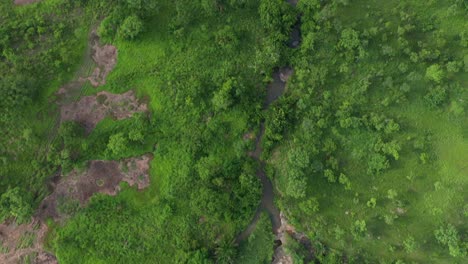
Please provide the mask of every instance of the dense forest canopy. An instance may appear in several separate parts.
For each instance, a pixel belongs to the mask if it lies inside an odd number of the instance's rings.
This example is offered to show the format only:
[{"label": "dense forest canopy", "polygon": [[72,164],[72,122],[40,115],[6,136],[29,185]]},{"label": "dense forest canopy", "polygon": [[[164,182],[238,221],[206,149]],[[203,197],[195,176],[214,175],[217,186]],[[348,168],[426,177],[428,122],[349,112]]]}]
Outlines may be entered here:
[{"label": "dense forest canopy", "polygon": [[[19,5],[20,1],[0,0],[0,135],[0,263],[35,263],[43,257],[61,263],[272,263],[398,263],[465,263],[468,259],[468,116],[468,2],[461,0],[428,1],[320,0],[156,0],[45,0]],[[266,102],[276,84],[286,90],[278,99]],[[280,218],[281,229],[275,230]]]}]

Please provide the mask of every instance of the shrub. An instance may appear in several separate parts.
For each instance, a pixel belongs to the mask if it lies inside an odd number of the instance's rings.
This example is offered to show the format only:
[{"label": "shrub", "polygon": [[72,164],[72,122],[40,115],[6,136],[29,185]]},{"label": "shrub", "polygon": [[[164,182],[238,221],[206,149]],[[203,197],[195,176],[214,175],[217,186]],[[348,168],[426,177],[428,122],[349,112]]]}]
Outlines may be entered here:
[{"label": "shrub", "polygon": [[450,224],[448,224],[444,226],[440,226],[437,230],[435,230],[434,234],[438,242],[443,245],[448,246],[449,250],[449,254],[454,257],[466,256],[466,244],[460,245],[460,239],[458,233],[458,232],[454,226]]},{"label": "shrub", "polygon": [[0,222],[2,222],[7,218],[14,217],[18,223],[22,223],[26,221],[30,217],[32,213],[32,209],[30,204],[25,197],[25,193],[21,191],[18,187],[13,188],[9,188],[6,192],[1,195],[0,200]]},{"label": "shrub", "polygon": [[414,237],[410,236],[409,236],[404,240],[403,245],[404,247],[406,252],[409,253],[413,252],[416,249],[417,245],[416,241],[415,241]]},{"label": "shrub", "polygon": [[123,133],[116,133],[118,134],[111,135],[108,142],[107,146],[107,150],[108,154],[112,154],[115,156],[120,156],[124,154],[124,153],[127,149],[127,145],[128,141],[126,137],[125,137]]},{"label": "shrub", "polygon": [[437,83],[440,83],[446,74],[444,72],[439,65],[435,64],[430,66],[426,69],[426,78],[433,81]]},{"label": "shrub", "polygon": [[375,200],[377,199],[373,197],[368,201],[367,202],[367,207],[371,208],[375,208],[377,200]]},{"label": "shrub", "polygon": [[446,88],[441,86],[437,86],[437,87],[430,89],[428,93],[424,96],[424,100],[427,105],[431,108],[435,108],[439,106],[446,100],[447,96]]},{"label": "shrub", "polygon": [[137,35],[141,33],[143,30],[143,23],[139,17],[135,15],[131,15],[124,20],[119,29],[119,35],[122,39],[131,40],[137,37]]},{"label": "shrub", "polygon": [[107,17],[102,21],[97,30],[97,33],[99,37],[105,41],[109,41],[109,40],[113,39],[117,31],[119,20],[115,15],[111,14],[111,15]]}]

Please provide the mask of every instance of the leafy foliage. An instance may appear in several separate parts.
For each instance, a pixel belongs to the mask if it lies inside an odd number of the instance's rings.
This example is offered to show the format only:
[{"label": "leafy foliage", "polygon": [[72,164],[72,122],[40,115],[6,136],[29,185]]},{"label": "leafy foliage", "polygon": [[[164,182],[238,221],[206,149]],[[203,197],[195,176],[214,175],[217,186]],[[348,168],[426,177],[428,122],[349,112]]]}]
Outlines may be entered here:
[{"label": "leafy foliage", "polygon": [[19,223],[23,223],[27,221],[30,217],[32,213],[32,209],[27,198],[25,199],[24,193],[18,187],[10,188],[0,196],[0,221],[3,222],[7,218],[12,217]]},{"label": "leafy foliage", "polygon": [[135,38],[143,29],[143,22],[135,15],[131,15],[125,19],[120,27],[118,32],[119,36],[123,38],[124,39],[128,39],[130,40]]}]

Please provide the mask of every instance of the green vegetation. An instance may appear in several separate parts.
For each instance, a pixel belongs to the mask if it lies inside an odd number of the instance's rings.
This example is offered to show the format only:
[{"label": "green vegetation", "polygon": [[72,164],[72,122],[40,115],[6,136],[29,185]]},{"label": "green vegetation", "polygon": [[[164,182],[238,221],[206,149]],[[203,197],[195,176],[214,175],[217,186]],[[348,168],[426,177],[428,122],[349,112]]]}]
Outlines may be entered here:
[{"label": "green vegetation", "polygon": [[248,239],[239,246],[239,252],[238,257],[235,263],[250,264],[262,264],[271,263],[272,256],[273,256],[274,238],[271,231],[272,228],[270,220],[267,215],[263,213],[255,228],[254,232],[250,235]]},{"label": "green vegetation", "polygon": [[0,221],[4,222],[3,221],[8,218],[13,216],[18,223],[22,223],[28,220],[32,212],[31,206],[28,202],[28,197],[22,193],[20,193],[20,189],[17,187],[14,188],[9,188],[1,195],[0,200]]},{"label": "green vegetation", "polygon": [[[279,62],[263,52],[279,54],[283,48],[278,39],[270,39],[268,32],[257,19],[258,4],[254,2],[226,4],[221,8],[194,7],[190,2],[180,6],[168,1],[152,11],[143,22],[144,31],[130,39],[122,36],[124,21],[115,35],[107,34],[106,17],[99,27],[98,33],[119,48],[118,64],[107,80],[107,84],[91,92],[102,90],[120,93],[133,87],[140,96],[149,96],[150,115],[143,114],[119,121],[105,119],[86,137],[75,123],[64,123],[59,131],[60,139],[53,147],[74,153],[70,168],[84,166],[87,160],[100,159],[118,159],[153,152],[154,158],[151,163],[151,186],[142,193],[128,187],[116,197],[95,196],[86,207],[75,213],[75,207],[63,206],[62,211],[71,210],[75,216],[64,226],[57,228],[51,243],[60,263],[90,262],[129,263],[156,263],[164,261],[203,263],[230,263],[240,256],[238,247],[233,243],[235,237],[250,221],[260,198],[260,181],[255,177],[256,163],[246,155],[252,144],[242,137],[257,126],[264,94],[264,87],[272,68]],[[264,218],[258,228],[258,238],[251,241],[258,247],[271,249],[260,259],[271,259],[272,249],[271,228]],[[92,250],[87,249],[92,245],[102,245]],[[111,10],[108,17],[115,16],[116,12]],[[277,2],[284,8],[288,7],[285,3]],[[61,160],[52,156],[50,160]]]},{"label": "green vegetation", "polygon": [[[296,228],[303,230],[313,239],[341,252],[352,263],[464,263],[467,259],[466,231],[468,227],[465,211],[466,203],[468,144],[467,134],[468,120],[466,113],[468,94],[468,73],[460,67],[467,54],[464,31],[467,27],[467,5],[462,1],[336,1],[325,2],[300,0],[298,6],[301,13],[303,44],[290,55],[295,74],[288,85],[288,92],[272,111],[289,113],[282,121],[281,140],[265,143],[271,149],[269,162],[275,171],[274,182],[280,193],[281,208],[291,219]],[[310,216],[306,214],[300,202],[310,198],[317,199],[319,210]],[[274,122],[266,124],[276,131],[278,126]]]},{"label": "green vegetation", "polygon": [[[304,232],[311,240],[317,260],[323,263],[466,263],[468,256],[467,230],[468,146],[468,4],[460,0],[434,1],[300,0],[296,8],[282,0],[180,0],[176,1],[162,0],[44,0],[31,5],[17,6],[6,0],[0,2],[0,133],[0,221],[27,223],[49,190],[48,181],[59,171],[65,177],[70,171],[83,169],[90,160],[119,160],[151,153],[150,186],[140,192],[124,183],[116,196],[94,195],[86,206],[65,197],[57,200],[57,211],[67,217],[64,222],[48,220],[50,231],[46,244],[61,263],[270,263],[275,245],[270,219],[263,213],[252,234],[236,246],[236,236],[247,227],[261,200],[261,184],[256,175],[259,165],[249,154],[255,146],[249,135],[260,133],[259,124],[264,120],[265,128],[262,145],[267,175],[272,180],[278,206],[298,232]],[[66,84],[90,73],[89,35],[95,29],[101,43],[117,46],[117,63],[103,85],[96,88],[87,83],[73,91],[70,101],[102,91],[122,93],[132,89],[149,110],[118,121],[108,115],[88,134],[80,122],[60,121],[56,92]],[[265,88],[272,79],[272,73],[282,66],[290,66],[295,72],[288,81],[285,94],[264,110]],[[287,234],[284,250],[297,264],[310,255],[302,243]],[[301,46],[296,49],[289,48],[290,33],[297,22],[301,31]],[[28,248],[34,243],[36,233],[24,233],[17,248]],[[33,262],[36,255],[28,255],[24,261]],[[97,96],[98,103],[104,103],[106,98]]]},{"label": "green vegetation", "polygon": [[[86,14],[80,1],[47,1],[33,6],[14,7],[11,1],[0,1],[0,11],[2,18],[0,22],[0,77],[0,132],[2,136],[0,143],[0,193],[5,195],[12,190],[21,194],[22,201],[15,204],[28,204],[22,207],[21,212],[9,213],[20,221],[27,220],[32,212],[31,208],[35,208],[47,193],[45,181],[56,169],[45,158],[50,139],[49,131],[55,124],[56,111],[54,107],[52,95],[60,85],[70,78],[83,53],[89,26]],[[2,218],[8,214],[3,211],[6,201],[2,198]]]}]

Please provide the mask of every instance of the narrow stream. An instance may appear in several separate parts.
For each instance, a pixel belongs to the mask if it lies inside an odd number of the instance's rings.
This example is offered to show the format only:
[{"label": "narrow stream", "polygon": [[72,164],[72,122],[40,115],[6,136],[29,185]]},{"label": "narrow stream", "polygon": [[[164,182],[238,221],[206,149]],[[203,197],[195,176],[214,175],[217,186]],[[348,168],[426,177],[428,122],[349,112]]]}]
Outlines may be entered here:
[{"label": "narrow stream", "polygon": [[[268,214],[272,223],[272,231],[275,236],[278,234],[281,224],[280,212],[274,203],[274,189],[271,181],[267,176],[264,169],[265,167],[265,162],[260,159],[262,151],[261,144],[265,130],[265,121],[262,121],[260,125],[260,130],[255,141],[255,149],[251,156],[257,161],[260,165],[256,174],[262,184],[262,195],[261,202],[257,209],[253,218],[249,224],[237,237],[235,241],[238,243],[245,240],[254,230],[263,210],[265,210]],[[293,68],[285,67],[274,70],[273,80],[267,87],[267,95],[262,109],[267,110],[271,104],[279,98],[283,93],[285,89],[287,80],[293,72]],[[288,43],[289,48],[298,48],[301,40],[300,27],[300,19],[299,15],[296,24],[293,26]],[[295,7],[298,1],[299,0],[287,0],[288,3]]]}]

